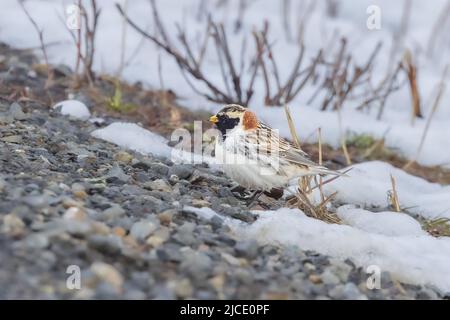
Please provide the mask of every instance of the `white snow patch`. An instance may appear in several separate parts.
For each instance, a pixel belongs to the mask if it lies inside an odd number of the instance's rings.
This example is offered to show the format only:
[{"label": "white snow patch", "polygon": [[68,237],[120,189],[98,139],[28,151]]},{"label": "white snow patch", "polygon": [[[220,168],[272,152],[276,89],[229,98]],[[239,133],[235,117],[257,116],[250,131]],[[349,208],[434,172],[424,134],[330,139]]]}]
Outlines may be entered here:
[{"label": "white snow patch", "polygon": [[422,230],[419,223],[406,214],[394,212],[380,212],[376,213],[347,206],[343,206],[338,209],[338,214],[343,220],[345,225],[329,224],[322,221],[308,217],[298,209],[281,208],[275,211],[252,211],[259,216],[256,221],[250,224],[228,217],[224,217],[208,207],[198,208],[187,206],[183,209],[191,211],[206,219],[210,219],[215,216],[221,217],[239,239],[254,239],[263,244],[273,244],[283,246],[296,246],[303,250],[311,250],[343,260],[350,259],[358,266],[365,268],[371,265],[376,265],[383,271],[388,271],[396,279],[402,282],[421,285],[426,284],[433,285],[444,291],[450,291],[450,286],[450,238],[434,238]]},{"label": "white snow patch", "polygon": [[379,234],[391,236],[421,236],[427,234],[422,228],[419,222],[410,216],[404,213],[388,211],[382,212],[372,212],[362,209],[356,208],[352,208],[352,206],[346,205],[338,208],[337,213],[344,223],[366,232],[375,234]]},{"label": "white snow patch", "polygon": [[169,157],[171,153],[171,148],[167,144],[167,140],[160,136],[133,123],[116,122],[111,124],[104,128],[95,130],[91,134],[95,137],[117,145],[121,147],[136,151],[141,153],[159,155]]},{"label": "white snow patch", "polygon": [[[377,217],[375,213],[359,211],[364,216],[356,220],[356,212],[351,210],[346,213],[341,211],[342,215],[352,219],[353,226],[346,225],[328,224],[322,221],[308,217],[298,209],[283,208],[276,211],[253,211],[260,214],[258,219],[250,225],[234,220],[229,224],[237,236],[246,239],[255,239],[261,243],[267,244],[290,245],[297,246],[303,250],[313,250],[323,254],[342,259],[350,258],[358,266],[366,267],[370,265],[378,265],[382,271],[388,271],[397,279],[406,283],[421,284],[430,284],[445,291],[450,290],[450,239],[446,238],[435,238],[426,234],[421,234],[407,216],[393,213],[397,217],[385,220],[386,214]],[[393,232],[393,227],[388,224],[394,224],[402,228],[400,232]]]},{"label": "white snow patch", "polygon": [[90,118],[91,114],[89,110],[86,106],[85,104],[80,101],[76,100],[66,100],[59,102],[54,105],[53,108],[59,110],[61,114],[70,116],[79,119],[86,120]]},{"label": "white snow patch", "polygon": [[193,164],[208,163],[213,170],[219,169],[214,158],[206,155],[196,154],[182,150],[181,148],[173,148],[168,145],[168,140],[161,136],[137,125],[133,123],[115,122],[104,128],[98,129],[92,132],[92,136],[112,143],[124,148],[132,150],[145,154],[152,154],[156,156],[161,156],[169,158],[175,163],[182,163]]},{"label": "white snow patch", "polygon": [[[344,203],[348,203],[368,207],[373,206],[383,208],[388,206],[388,191],[392,189],[390,175],[392,174],[396,181],[396,187],[401,208],[405,209],[409,212],[415,213],[429,219],[440,217],[445,217],[450,218],[450,186],[445,186],[435,183],[431,183],[421,178],[409,174],[387,163],[379,161],[373,161],[353,165],[351,170],[346,174],[350,177],[341,177],[330,183],[323,186],[324,193],[328,195],[337,191],[336,199]],[[319,200],[319,193],[315,195]]]}]

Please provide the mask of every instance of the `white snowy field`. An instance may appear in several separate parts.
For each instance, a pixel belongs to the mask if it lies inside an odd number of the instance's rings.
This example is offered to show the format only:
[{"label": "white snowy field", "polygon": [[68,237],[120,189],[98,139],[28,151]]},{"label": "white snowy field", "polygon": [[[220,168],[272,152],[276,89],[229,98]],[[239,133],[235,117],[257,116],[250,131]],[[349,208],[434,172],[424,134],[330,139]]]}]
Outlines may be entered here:
[{"label": "white snowy field", "polygon": [[[425,218],[450,217],[450,208],[449,201],[450,187],[431,183],[411,175],[384,162],[374,161],[355,165],[348,175],[324,186],[325,195],[338,191],[336,200],[347,205],[338,208],[337,214],[344,221],[342,225],[330,224],[308,217],[298,209],[283,208],[276,211],[253,211],[260,216],[255,223],[249,224],[231,218],[223,217],[236,236],[242,239],[254,239],[262,243],[285,245],[295,245],[304,250],[314,250],[320,253],[343,259],[349,258],[359,266],[366,267],[374,265],[385,271],[390,271],[395,279],[414,284],[431,284],[445,292],[450,290],[450,237],[434,238],[423,230],[419,222],[407,214],[396,212],[372,212],[368,209],[377,211],[388,206],[387,193],[392,188],[390,184],[390,174],[396,177],[397,189],[402,208]],[[176,154],[167,145],[167,140],[132,123],[114,123],[104,128],[95,130],[93,136],[141,153],[167,156]],[[188,208],[206,219],[210,219],[216,214],[211,208]]]},{"label": "white snowy field", "polygon": [[[182,51],[176,38],[176,22],[185,31],[194,51],[200,48],[208,14],[216,21],[224,23],[235,64],[240,65],[242,39],[247,38],[246,52],[243,56],[245,61],[254,56],[255,50],[251,33],[253,29],[260,30],[265,20],[270,23],[269,37],[282,81],[288,77],[299,51],[297,39],[302,26],[305,49],[305,61],[309,61],[321,48],[325,48],[325,56],[330,59],[336,56],[339,45],[339,38],[345,36],[353,59],[360,65],[364,64],[379,41],[383,44],[372,71],[374,82],[384,78],[389,67],[396,64],[402,56],[405,48],[410,50],[418,70],[418,84],[425,119],[417,119],[413,125],[411,121],[411,99],[410,90],[407,83],[388,97],[382,119],[376,121],[377,102],[370,106],[370,111],[360,112],[354,110],[361,100],[356,99],[346,101],[343,107],[341,129],[338,120],[337,112],[320,112],[321,96],[307,104],[318,84],[308,83],[290,104],[299,135],[303,138],[318,139],[313,133],[321,126],[324,141],[338,147],[342,132],[366,133],[378,138],[386,136],[386,145],[396,149],[406,157],[413,158],[416,154],[425,125],[445,65],[450,62],[450,37],[447,31],[450,25],[448,0],[434,0],[432,6],[428,1],[413,0],[409,12],[404,15],[407,1],[370,0],[354,1],[339,1],[335,16],[327,14],[327,1],[287,1],[290,5],[285,19],[283,13],[283,1],[246,0],[247,8],[239,17],[240,0],[218,1],[193,0],[189,1],[165,0],[156,2],[169,35]],[[115,6],[116,2],[127,7],[127,13],[138,25],[153,34],[155,26],[148,0],[118,1],[98,0],[101,12],[96,42],[95,70],[101,73],[116,74],[119,68],[123,41],[125,67],[122,74],[123,78],[130,81],[141,81],[148,87],[158,88],[162,85],[158,75],[158,60],[160,60],[164,87],[175,91],[181,97],[181,104],[194,109],[203,108],[216,111],[221,107],[196,94],[187,84],[174,60],[168,55],[124,24]],[[64,9],[71,1],[50,1],[28,0],[24,4],[43,31],[50,61],[74,66],[76,58],[75,48],[64,22],[65,16]],[[441,103],[434,117],[418,162],[425,165],[450,165],[450,90],[443,92]],[[0,15],[0,40],[17,47],[26,48],[39,46],[38,37],[16,0],[3,0]],[[288,136],[284,112],[281,108],[264,107],[264,87],[261,74],[255,82],[255,94],[249,106],[257,111],[261,118]],[[224,89],[216,50],[211,44],[206,51],[203,66],[205,72],[219,88]],[[366,24],[369,15],[366,10],[374,4],[380,9],[380,29],[370,30]],[[237,20],[241,25],[240,31],[234,32]],[[245,86],[251,76],[246,75],[242,80]],[[205,5],[203,10],[199,10],[201,2]],[[287,23],[289,32],[284,31]],[[202,90],[201,84],[195,83]]]}]

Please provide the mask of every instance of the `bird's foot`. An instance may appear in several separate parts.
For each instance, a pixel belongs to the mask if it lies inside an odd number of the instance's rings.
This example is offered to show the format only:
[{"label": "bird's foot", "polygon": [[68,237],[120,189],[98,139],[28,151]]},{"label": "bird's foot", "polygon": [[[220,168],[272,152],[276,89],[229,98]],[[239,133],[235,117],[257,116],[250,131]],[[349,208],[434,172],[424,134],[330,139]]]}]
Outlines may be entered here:
[{"label": "bird's foot", "polygon": [[263,191],[256,190],[258,191],[254,191],[253,194],[246,202],[247,207],[249,208],[253,207],[254,204],[258,202],[259,197],[263,194]]},{"label": "bird's foot", "polygon": [[246,200],[250,198],[254,195],[254,192],[252,192],[239,185],[234,185],[236,186],[233,186],[229,189],[230,191],[237,199],[242,200]]}]

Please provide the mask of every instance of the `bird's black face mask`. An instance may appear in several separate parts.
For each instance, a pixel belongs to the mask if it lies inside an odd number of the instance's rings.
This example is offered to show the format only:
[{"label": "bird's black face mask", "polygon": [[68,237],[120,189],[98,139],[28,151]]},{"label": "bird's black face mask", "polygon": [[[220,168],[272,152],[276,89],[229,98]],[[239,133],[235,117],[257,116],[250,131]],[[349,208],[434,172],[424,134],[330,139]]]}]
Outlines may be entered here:
[{"label": "bird's black face mask", "polygon": [[218,120],[215,124],[217,128],[218,128],[222,135],[222,139],[225,140],[227,130],[231,130],[232,129],[239,123],[240,119],[238,118],[231,118],[227,115],[217,115],[217,120]]}]

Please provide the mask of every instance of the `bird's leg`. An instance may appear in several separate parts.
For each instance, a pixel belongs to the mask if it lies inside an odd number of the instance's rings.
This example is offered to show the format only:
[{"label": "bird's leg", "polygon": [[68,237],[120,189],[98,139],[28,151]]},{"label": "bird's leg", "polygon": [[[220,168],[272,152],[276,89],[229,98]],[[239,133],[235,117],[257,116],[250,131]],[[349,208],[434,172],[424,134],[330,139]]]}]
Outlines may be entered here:
[{"label": "bird's leg", "polygon": [[252,207],[255,202],[258,201],[259,197],[263,194],[263,191],[257,190],[253,192],[253,193],[249,198],[247,202],[247,207]]},{"label": "bird's leg", "polygon": [[276,200],[278,200],[283,197],[284,192],[283,188],[273,188],[269,191],[265,191],[264,194],[267,196]]},{"label": "bird's leg", "polygon": [[241,200],[246,200],[254,196],[254,192],[249,194],[248,190],[238,184],[233,185],[235,186],[231,186],[229,190],[230,190],[233,195],[237,198]]},{"label": "bird's leg", "polygon": [[232,192],[239,192],[243,190],[243,189],[246,190],[237,183],[233,182],[232,186],[230,186],[229,190]]}]

